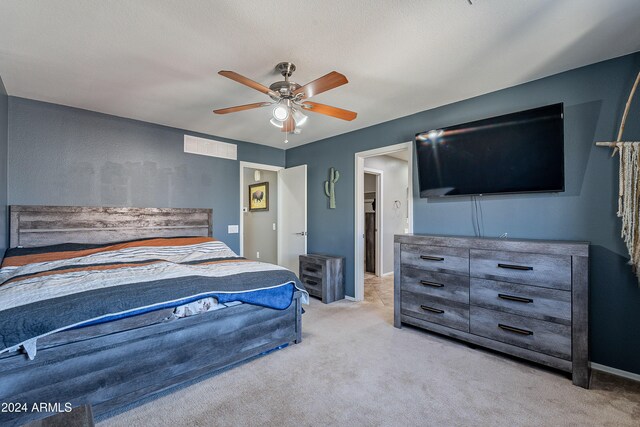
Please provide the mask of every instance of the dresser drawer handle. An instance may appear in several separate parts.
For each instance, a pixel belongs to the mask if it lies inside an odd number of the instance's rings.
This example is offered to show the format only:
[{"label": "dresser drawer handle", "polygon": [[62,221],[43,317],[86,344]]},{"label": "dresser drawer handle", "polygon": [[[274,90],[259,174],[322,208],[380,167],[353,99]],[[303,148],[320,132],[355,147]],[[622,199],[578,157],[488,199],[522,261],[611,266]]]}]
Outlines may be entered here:
[{"label": "dresser drawer handle", "polygon": [[317,282],[312,280],[306,279],[305,282],[306,283],[313,286],[314,285],[318,285],[318,283]]},{"label": "dresser drawer handle", "polygon": [[525,303],[533,303],[533,299],[515,296],[504,294],[498,294],[498,297],[502,299],[518,302]]},{"label": "dresser drawer handle", "polygon": [[439,288],[444,287],[444,284],[433,282],[425,280],[420,280],[420,282],[422,285],[434,287]]},{"label": "dresser drawer handle", "polygon": [[305,270],[308,272],[313,273],[317,273],[318,271],[318,270],[314,268],[304,267],[304,271]]},{"label": "dresser drawer handle", "polygon": [[516,265],[499,263],[498,266],[500,268],[528,271],[533,270],[533,267],[527,266]]},{"label": "dresser drawer handle", "polygon": [[424,260],[437,261],[444,261],[444,257],[440,257],[425,255],[421,255],[420,258]]},{"label": "dresser drawer handle", "polygon": [[515,333],[530,336],[528,335],[533,335],[533,332],[528,330],[518,328],[502,324],[498,324],[498,327],[504,330]]},{"label": "dresser drawer handle", "polygon": [[439,314],[443,314],[444,312],[444,310],[442,310],[427,306],[423,305],[420,305],[421,309],[435,313]]}]

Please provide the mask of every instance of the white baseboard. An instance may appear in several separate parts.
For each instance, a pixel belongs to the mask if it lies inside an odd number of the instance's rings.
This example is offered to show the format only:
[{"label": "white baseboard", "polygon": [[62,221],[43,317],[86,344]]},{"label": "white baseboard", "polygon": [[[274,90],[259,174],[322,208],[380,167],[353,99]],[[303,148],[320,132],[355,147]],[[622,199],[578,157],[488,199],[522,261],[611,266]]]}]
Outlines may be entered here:
[{"label": "white baseboard", "polygon": [[640,374],[637,374],[600,364],[596,363],[590,362],[590,367],[595,370],[611,374],[629,379],[640,382]]},{"label": "white baseboard", "polygon": [[382,277],[389,276],[389,275],[393,275],[394,273],[394,271],[389,271],[391,272],[384,273],[383,272]]},{"label": "white baseboard", "polygon": [[350,301],[354,301],[355,303],[356,299],[353,297],[345,295],[345,299]]}]

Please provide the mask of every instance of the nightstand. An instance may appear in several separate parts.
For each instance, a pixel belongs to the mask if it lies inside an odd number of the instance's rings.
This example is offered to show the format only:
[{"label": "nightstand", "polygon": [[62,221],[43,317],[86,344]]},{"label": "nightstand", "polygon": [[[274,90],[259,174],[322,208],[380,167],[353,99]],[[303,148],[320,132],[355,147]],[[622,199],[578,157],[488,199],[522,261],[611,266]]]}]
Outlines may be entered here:
[{"label": "nightstand", "polygon": [[299,277],[310,295],[320,298],[323,303],[327,304],[344,298],[344,257],[316,254],[308,254],[299,256]]}]

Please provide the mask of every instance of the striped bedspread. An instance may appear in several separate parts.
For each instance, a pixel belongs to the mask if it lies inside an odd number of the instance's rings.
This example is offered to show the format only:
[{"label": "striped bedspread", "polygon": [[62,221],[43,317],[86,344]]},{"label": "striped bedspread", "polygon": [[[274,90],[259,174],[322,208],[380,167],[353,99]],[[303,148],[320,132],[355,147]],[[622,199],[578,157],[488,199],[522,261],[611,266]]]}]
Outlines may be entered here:
[{"label": "striped bedspread", "polygon": [[103,245],[67,244],[38,248],[16,248],[8,250],[0,268],[0,353],[24,348],[31,358],[35,353],[36,338],[58,331],[128,316],[157,309],[177,306],[207,297],[214,297],[221,302],[240,301],[283,310],[290,305],[296,288],[303,291],[303,302],[307,302],[308,295],[295,275],[291,271],[275,265],[247,260],[238,256],[222,242],[207,237],[181,237],[148,239]]}]

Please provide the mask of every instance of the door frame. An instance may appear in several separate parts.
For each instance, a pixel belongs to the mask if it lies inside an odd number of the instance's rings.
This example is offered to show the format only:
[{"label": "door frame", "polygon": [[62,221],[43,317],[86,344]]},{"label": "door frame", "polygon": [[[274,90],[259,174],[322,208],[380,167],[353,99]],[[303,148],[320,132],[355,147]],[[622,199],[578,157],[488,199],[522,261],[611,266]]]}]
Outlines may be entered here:
[{"label": "door frame", "polygon": [[[277,172],[280,170],[284,169],[284,166],[280,166],[242,161],[239,162],[240,176],[239,184],[240,190],[240,199],[239,201],[240,205],[239,228],[239,256],[244,256],[244,212],[243,210],[245,206],[243,202],[245,193],[244,172],[243,174],[245,168],[251,168]],[[277,215],[277,224],[279,221],[280,211],[278,208]],[[279,247],[278,243],[278,232],[276,235],[277,247]]]},{"label": "door frame", "polygon": [[354,179],[355,191],[355,205],[354,214],[355,218],[354,237],[354,279],[355,295],[354,300],[359,301],[364,300],[364,218],[362,214],[364,210],[364,162],[365,158],[389,154],[404,150],[408,150],[408,182],[409,196],[407,201],[408,215],[408,229],[409,233],[413,233],[413,168],[414,158],[413,141],[407,142],[355,153],[355,175]]},{"label": "door frame", "polygon": [[[382,276],[382,259],[383,235],[383,203],[380,202],[383,200],[383,171],[378,169],[363,167],[363,173],[371,174],[376,176],[376,196],[375,223],[376,230],[375,235],[375,270],[374,274],[379,277]],[[362,213],[364,217],[364,202],[363,204]]]}]

